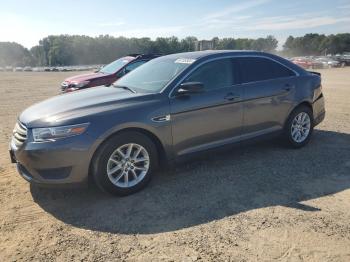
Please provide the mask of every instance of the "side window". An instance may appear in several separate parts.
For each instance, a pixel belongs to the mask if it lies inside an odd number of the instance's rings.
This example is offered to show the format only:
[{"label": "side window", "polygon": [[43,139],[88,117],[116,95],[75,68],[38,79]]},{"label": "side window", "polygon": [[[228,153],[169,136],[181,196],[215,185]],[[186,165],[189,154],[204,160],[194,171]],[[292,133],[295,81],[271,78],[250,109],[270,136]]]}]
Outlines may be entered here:
[{"label": "side window", "polygon": [[293,76],[296,74],[284,66],[276,62],[269,59],[258,57],[245,57],[243,58],[238,58],[239,62],[241,70],[240,69],[241,75],[241,82],[246,83],[266,80]]},{"label": "side window", "polygon": [[137,61],[133,63],[128,64],[125,68],[125,74],[126,74],[135,69],[146,62],[145,60],[141,60]]},{"label": "side window", "polygon": [[218,89],[220,88],[229,87],[233,85],[233,76],[232,59],[223,59],[209,62],[201,66],[192,73],[184,82],[199,82],[203,83],[206,90]]}]

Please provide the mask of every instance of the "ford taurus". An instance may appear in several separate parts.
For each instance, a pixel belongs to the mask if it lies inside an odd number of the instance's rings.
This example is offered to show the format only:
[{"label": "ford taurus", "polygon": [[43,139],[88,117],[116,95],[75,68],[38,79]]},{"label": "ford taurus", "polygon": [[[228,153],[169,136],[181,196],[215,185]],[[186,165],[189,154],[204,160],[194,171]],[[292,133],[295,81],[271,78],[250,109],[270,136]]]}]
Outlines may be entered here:
[{"label": "ford taurus", "polygon": [[124,195],[133,193],[141,189],[149,182],[153,172],[163,163],[176,163],[180,157],[210,149],[272,134],[280,135],[290,147],[299,148],[309,143],[314,127],[324,119],[325,111],[320,74],[307,71],[289,61],[275,55],[252,51],[202,51],[168,55],[154,59],[129,73],[109,87],[97,87],[54,97],[30,107],[21,113],[15,126],[10,144],[10,155],[22,177],[33,183],[58,185],[62,184],[83,183],[92,177],[100,188],[113,194]]}]

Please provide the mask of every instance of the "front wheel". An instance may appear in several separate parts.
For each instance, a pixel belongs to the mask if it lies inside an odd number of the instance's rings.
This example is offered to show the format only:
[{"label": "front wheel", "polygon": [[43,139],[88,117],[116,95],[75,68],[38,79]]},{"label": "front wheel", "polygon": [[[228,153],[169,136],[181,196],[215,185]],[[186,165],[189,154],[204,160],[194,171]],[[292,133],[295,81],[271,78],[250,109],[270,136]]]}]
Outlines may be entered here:
[{"label": "front wheel", "polygon": [[157,165],[157,151],[153,142],[146,136],[137,132],[129,132],[116,135],[105,142],[98,151],[93,163],[93,176],[98,186],[105,191],[117,195],[128,195],[136,192],[144,188],[151,179],[151,175]]},{"label": "front wheel", "polygon": [[287,143],[294,148],[298,148],[302,147],[308,143],[311,137],[313,130],[313,116],[312,112],[310,108],[306,106],[300,106],[293,111],[290,115],[286,123],[284,130],[284,136]]}]

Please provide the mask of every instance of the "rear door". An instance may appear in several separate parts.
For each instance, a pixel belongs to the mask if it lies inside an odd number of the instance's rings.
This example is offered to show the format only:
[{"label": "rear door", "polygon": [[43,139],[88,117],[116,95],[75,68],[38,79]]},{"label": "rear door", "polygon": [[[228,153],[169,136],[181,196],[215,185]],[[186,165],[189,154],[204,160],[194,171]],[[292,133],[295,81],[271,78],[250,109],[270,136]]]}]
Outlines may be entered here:
[{"label": "rear door", "polygon": [[240,71],[240,82],[243,87],[243,138],[248,138],[279,130],[282,128],[289,112],[292,106],[296,83],[296,76],[295,72],[278,62],[269,58],[261,57],[243,57],[237,59]]}]

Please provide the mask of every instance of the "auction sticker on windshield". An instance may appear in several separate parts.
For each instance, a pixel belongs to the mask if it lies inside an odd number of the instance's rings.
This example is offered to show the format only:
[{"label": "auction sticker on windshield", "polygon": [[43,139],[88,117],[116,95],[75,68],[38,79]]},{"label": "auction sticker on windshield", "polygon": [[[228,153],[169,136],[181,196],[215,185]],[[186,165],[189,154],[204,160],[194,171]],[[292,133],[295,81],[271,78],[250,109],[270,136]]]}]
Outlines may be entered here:
[{"label": "auction sticker on windshield", "polygon": [[191,64],[197,60],[194,59],[182,58],[178,58],[180,59],[175,60],[175,63],[187,64]]}]

